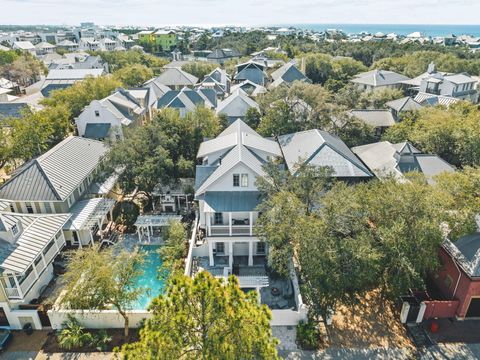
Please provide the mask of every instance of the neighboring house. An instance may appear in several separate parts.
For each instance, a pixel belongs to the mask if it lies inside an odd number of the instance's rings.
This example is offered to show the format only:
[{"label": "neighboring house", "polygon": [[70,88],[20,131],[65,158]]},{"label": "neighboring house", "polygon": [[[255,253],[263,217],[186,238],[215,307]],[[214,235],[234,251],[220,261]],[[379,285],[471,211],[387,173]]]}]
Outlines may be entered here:
[{"label": "neighboring house", "polygon": [[224,64],[227,61],[238,58],[242,55],[237,51],[233,49],[217,49],[208,54],[207,57],[207,61],[216,63],[220,64]]},{"label": "neighboring house", "polygon": [[259,105],[253,100],[242,90],[238,89],[233,93],[225,99],[219,103],[216,110],[217,114],[221,114],[227,116],[229,123],[232,123],[239,118],[243,120],[246,116],[247,112],[250,108],[254,108],[259,109]]},{"label": "neighboring house", "polygon": [[199,85],[200,87],[205,88],[209,88],[215,90],[218,97],[223,98],[230,92],[230,88],[231,82],[228,73],[224,70],[220,68],[213,69],[213,71],[206,75]]},{"label": "neighboring house", "polygon": [[157,81],[157,78],[153,78],[145,82],[142,86],[142,88],[146,88],[150,89],[151,97],[155,97],[155,101],[156,101],[160,98],[166,93],[171,90],[171,88]]},{"label": "neighboring house", "polygon": [[5,78],[1,78],[0,76],[0,89],[6,89],[11,90],[12,93],[16,95],[17,95],[21,94],[21,90],[19,84],[15,82],[13,82]]},{"label": "neighboring house", "polygon": [[28,52],[34,55],[36,54],[36,49],[34,45],[29,41],[15,41],[13,44],[12,48],[15,50],[20,50],[24,52]]},{"label": "neighboring house", "polygon": [[157,109],[170,108],[178,110],[181,117],[183,117],[188,113],[194,111],[199,106],[200,106],[212,109],[216,107],[217,101],[216,94],[213,89],[198,89],[194,90],[187,88],[180,90],[172,90],[168,92],[157,101]]},{"label": "neighboring house", "polygon": [[62,49],[68,52],[73,52],[78,50],[79,49],[79,45],[76,43],[67,39],[57,43],[57,48]]},{"label": "neighboring house", "polygon": [[383,109],[373,109],[375,110],[367,109],[360,109],[358,110],[351,110],[348,115],[361,121],[367,125],[375,128],[375,132],[377,136],[383,134],[386,129],[396,124],[396,119],[393,114],[391,110]]},{"label": "neighboring house", "polygon": [[[117,45],[116,41],[113,40],[109,38],[104,38],[99,40],[101,50],[106,51],[113,51],[116,49]],[[123,50],[125,50],[124,48]]]},{"label": "neighboring house", "polygon": [[447,96],[431,94],[429,93],[420,92],[415,95],[415,96],[414,100],[423,106],[429,106],[442,105],[448,107],[453,104],[457,103],[462,100],[458,98]]},{"label": "neighboring house", "polygon": [[77,126],[78,135],[87,138],[101,140],[109,139],[114,141],[124,139],[123,127],[139,125],[146,120],[148,111],[128,90],[122,89],[117,89],[113,94],[101,100],[93,100],[82,112],[75,120],[76,128]]},{"label": "neighboring house", "polygon": [[[291,278],[271,278],[266,271],[266,258],[269,250],[267,244],[258,238],[255,227],[259,214],[257,207],[262,198],[256,186],[256,178],[266,176],[262,167],[269,159],[282,157],[280,147],[276,141],[263,138],[241,120],[237,120],[214,139],[203,142],[200,146],[197,156],[203,163],[196,168],[195,197],[199,204],[199,226],[204,234],[202,242],[193,248],[194,264],[194,271],[204,270],[219,278],[225,278],[232,274],[237,276],[241,288],[255,289],[259,294],[260,302],[272,308],[272,325],[295,325],[306,318],[306,309],[302,301],[295,272],[292,268]],[[273,291],[277,291],[279,295],[272,296]]]},{"label": "neighboring house", "polygon": [[397,122],[400,117],[401,113],[411,112],[420,110],[423,106],[418,102],[414,99],[410,97],[405,97],[399,99],[393,100],[386,103],[385,105],[390,109],[393,116]]},{"label": "neighboring house", "polygon": [[65,69],[103,69],[108,73],[108,64],[104,62],[100,56],[92,56],[85,53],[74,53],[70,54],[66,54],[60,59],[53,60],[49,65],[49,70],[56,69],[60,70]]},{"label": "neighboring house", "polygon": [[39,44],[35,45],[36,51],[36,55],[39,56],[54,53],[56,46],[51,44],[47,42],[40,42]]},{"label": "neighboring house", "polygon": [[366,91],[389,88],[390,89],[400,89],[404,87],[403,82],[411,79],[406,76],[397,73],[392,71],[376,70],[378,69],[366,72],[355,75],[353,79],[350,80],[358,89]]},{"label": "neighboring house", "polygon": [[434,63],[431,63],[428,67],[427,72],[424,73],[415,78],[408,81],[404,81],[403,83],[408,86],[410,91],[418,91],[418,93],[431,94],[431,95],[455,98],[461,100],[466,100],[477,104],[479,95],[477,88],[477,79],[465,73],[455,74],[437,71]]},{"label": "neighboring house", "polygon": [[174,90],[180,90],[186,87],[192,88],[198,83],[198,78],[193,75],[186,72],[176,67],[166,67],[162,73],[157,77],[155,79],[156,82],[167,86]]},{"label": "neighboring house", "polygon": [[289,85],[295,81],[301,81],[311,83],[311,80],[307,77],[297,68],[293,62],[289,62],[273,72],[271,75],[273,81],[268,87],[269,89],[273,89],[283,84]]},{"label": "neighboring house", "polygon": [[331,177],[351,182],[355,182],[370,179],[373,175],[368,169],[355,155],[340,138],[322,130],[313,129],[285,135],[279,136],[278,141],[284,157],[287,168],[293,174],[297,173],[299,165],[304,164],[320,167],[330,167],[333,172]]},{"label": "neighboring house", "polygon": [[79,43],[79,47],[84,50],[94,51],[99,50],[100,50],[100,42],[93,37],[81,37]]},{"label": "neighboring house", "polygon": [[230,92],[234,93],[240,89],[250,96],[255,97],[258,95],[262,94],[267,92],[267,89],[265,87],[255,83],[249,80],[246,80],[242,82],[232,86]]},{"label": "neighboring house", "polygon": [[42,330],[42,324],[35,307],[22,308],[21,306],[30,304],[34,299],[38,299],[46,287],[54,277],[53,262],[62,249],[66,244],[63,228],[71,216],[70,214],[20,214],[8,212],[0,212],[0,271],[1,275],[0,288],[0,326],[16,329],[21,329],[26,323],[30,323],[34,329]]},{"label": "neighboring house", "polygon": [[99,69],[56,69],[50,70],[41,88],[41,92],[44,97],[48,97],[51,91],[59,89],[64,89],[71,86],[75,83],[84,80],[87,76],[96,77],[101,76],[106,74],[105,70],[103,68]]},{"label": "neighboring house", "polygon": [[99,173],[101,161],[108,151],[108,147],[103,142],[75,136],[70,136],[45,153],[25,164],[15,172],[11,178],[0,187],[0,201],[8,202],[8,210],[15,213],[30,214],[72,214],[73,225],[68,223],[64,228],[64,233],[67,244],[81,246],[91,243],[99,230],[105,222],[109,213],[113,208],[115,202],[111,199],[96,197],[95,184],[94,179]]},{"label": "neighboring house", "polygon": [[266,85],[267,74],[265,71],[267,66],[263,63],[250,61],[242,64],[236,65],[236,73],[234,79],[237,83],[242,82],[246,80],[249,80],[253,82],[262,86]]},{"label": "neighboring house", "polygon": [[24,103],[4,103],[0,102],[0,128],[1,126],[1,120],[7,118],[16,118],[18,119],[22,117],[22,112],[26,111],[30,108],[28,104]]},{"label": "neighboring house", "polygon": [[450,313],[454,313],[454,316],[458,319],[478,319],[480,316],[480,233],[476,232],[462,237],[454,242],[446,240],[439,252],[440,262],[440,267],[433,274],[432,279],[446,299],[452,300],[452,305],[456,305],[456,309],[451,309]]},{"label": "neighboring house", "polygon": [[429,183],[434,183],[433,177],[444,172],[454,172],[455,168],[437,155],[423,153],[407,141],[395,144],[385,141],[374,143],[355,147],[351,149],[378,178],[383,178],[392,176],[400,180],[404,180],[404,175],[409,172],[418,172],[424,175]]},{"label": "neighboring house", "polygon": [[175,31],[171,30],[158,30],[153,33],[153,34],[155,41],[156,46],[162,49],[163,51],[168,52],[177,47],[178,43],[178,37]]}]

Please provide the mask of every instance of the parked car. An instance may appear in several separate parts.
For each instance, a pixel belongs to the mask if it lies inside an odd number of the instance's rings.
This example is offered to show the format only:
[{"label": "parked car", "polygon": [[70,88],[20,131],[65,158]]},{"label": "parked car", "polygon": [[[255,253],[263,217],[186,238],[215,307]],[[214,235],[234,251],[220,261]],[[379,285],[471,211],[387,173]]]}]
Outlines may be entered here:
[{"label": "parked car", "polygon": [[11,340],[12,340],[13,336],[10,330],[4,329],[0,329],[0,351],[3,351],[7,347]]}]

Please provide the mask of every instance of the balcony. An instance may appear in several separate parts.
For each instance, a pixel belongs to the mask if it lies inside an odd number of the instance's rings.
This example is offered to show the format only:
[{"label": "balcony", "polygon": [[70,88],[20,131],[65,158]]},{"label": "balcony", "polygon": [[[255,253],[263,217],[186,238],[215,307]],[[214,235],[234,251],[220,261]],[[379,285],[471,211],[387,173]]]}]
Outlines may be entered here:
[{"label": "balcony", "polygon": [[253,236],[255,235],[253,227],[251,229],[250,225],[232,225],[230,230],[230,225],[212,225],[210,228],[210,236]]},{"label": "balcony", "polygon": [[255,236],[254,227],[258,216],[258,212],[226,212],[224,213],[218,213],[214,214],[210,213],[206,213],[206,218],[207,236]]}]

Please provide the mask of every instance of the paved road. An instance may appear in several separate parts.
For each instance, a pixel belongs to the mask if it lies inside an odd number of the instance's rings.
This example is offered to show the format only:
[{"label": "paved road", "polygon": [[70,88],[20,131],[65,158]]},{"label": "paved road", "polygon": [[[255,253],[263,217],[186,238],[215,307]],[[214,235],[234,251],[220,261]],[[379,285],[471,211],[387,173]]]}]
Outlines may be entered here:
[{"label": "paved road", "polygon": [[404,349],[388,348],[360,349],[329,349],[317,352],[299,351],[287,352],[289,351],[279,352],[284,359],[293,360],[309,360],[316,359],[341,360],[386,359],[397,359],[401,360],[405,359],[438,360],[471,360],[480,359],[480,344],[451,343],[453,344],[442,344],[436,345],[417,353],[412,353]]}]

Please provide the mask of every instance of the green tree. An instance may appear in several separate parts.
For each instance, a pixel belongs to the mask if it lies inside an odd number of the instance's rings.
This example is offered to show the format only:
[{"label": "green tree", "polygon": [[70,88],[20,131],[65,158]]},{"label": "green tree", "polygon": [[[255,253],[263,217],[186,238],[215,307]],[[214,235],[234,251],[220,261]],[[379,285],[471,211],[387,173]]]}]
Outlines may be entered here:
[{"label": "green tree", "polygon": [[126,360],[142,358],[146,360],[161,359],[279,359],[276,350],[277,340],[272,337],[270,323],[271,315],[266,305],[260,305],[255,291],[245,293],[239,288],[237,279],[231,276],[226,283],[216,279],[207,272],[201,272],[194,279],[184,276],[172,278],[164,295],[154,299],[150,307],[154,317],[147,320],[144,327],[140,331],[140,340],[136,343],[124,345],[121,351]]},{"label": "green tree", "polygon": [[99,310],[106,309],[111,303],[124,319],[124,336],[128,339],[129,329],[129,320],[127,312],[147,289],[138,287],[137,279],[142,273],[141,265],[143,261],[143,256],[140,252],[130,253],[123,251],[115,255],[111,249],[99,250],[97,246],[77,250],[72,253],[64,279],[66,284],[64,295],[60,302],[67,308],[81,310],[86,309]]},{"label": "green tree", "polygon": [[331,56],[324,54],[310,54],[305,57],[305,75],[315,83],[319,84],[323,84],[330,78],[334,71],[332,63]]},{"label": "green tree", "polygon": [[128,87],[136,87],[140,86],[148,80],[152,78],[154,74],[152,70],[144,65],[138,64],[132,64],[134,65],[129,65],[122,68],[114,72],[114,77],[120,81],[123,84]]},{"label": "green tree", "polygon": [[253,107],[248,109],[246,114],[245,117],[245,123],[255,130],[259,126],[261,119],[261,115],[258,109]]},{"label": "green tree", "polygon": [[441,106],[424,108],[410,118],[395,125],[385,133],[384,139],[394,142],[409,140],[419,147],[422,151],[436,154],[455,166],[476,166],[480,165],[480,113],[475,105],[464,102],[452,105],[447,109]]},{"label": "green tree", "polygon": [[203,79],[205,75],[209,74],[211,72],[218,67],[218,65],[214,63],[206,62],[202,61],[200,62],[191,62],[187,63],[182,66],[182,70],[195,76],[200,79]]},{"label": "green tree", "polygon": [[160,271],[160,276],[163,278],[177,274],[184,269],[184,260],[188,249],[187,236],[187,232],[184,224],[179,221],[171,221],[165,229],[163,236],[164,241],[164,245],[160,247],[158,251],[163,261]]},{"label": "green tree", "polygon": [[73,118],[78,116],[82,112],[83,108],[89,104],[93,100],[99,100],[104,98],[111,94],[115,89],[122,86],[121,82],[111,76],[102,76],[100,77],[88,77],[82,81],[75,84],[65,89],[52,91],[49,97],[42,100],[42,104],[46,106],[53,107],[58,105],[62,105],[66,107]]}]

